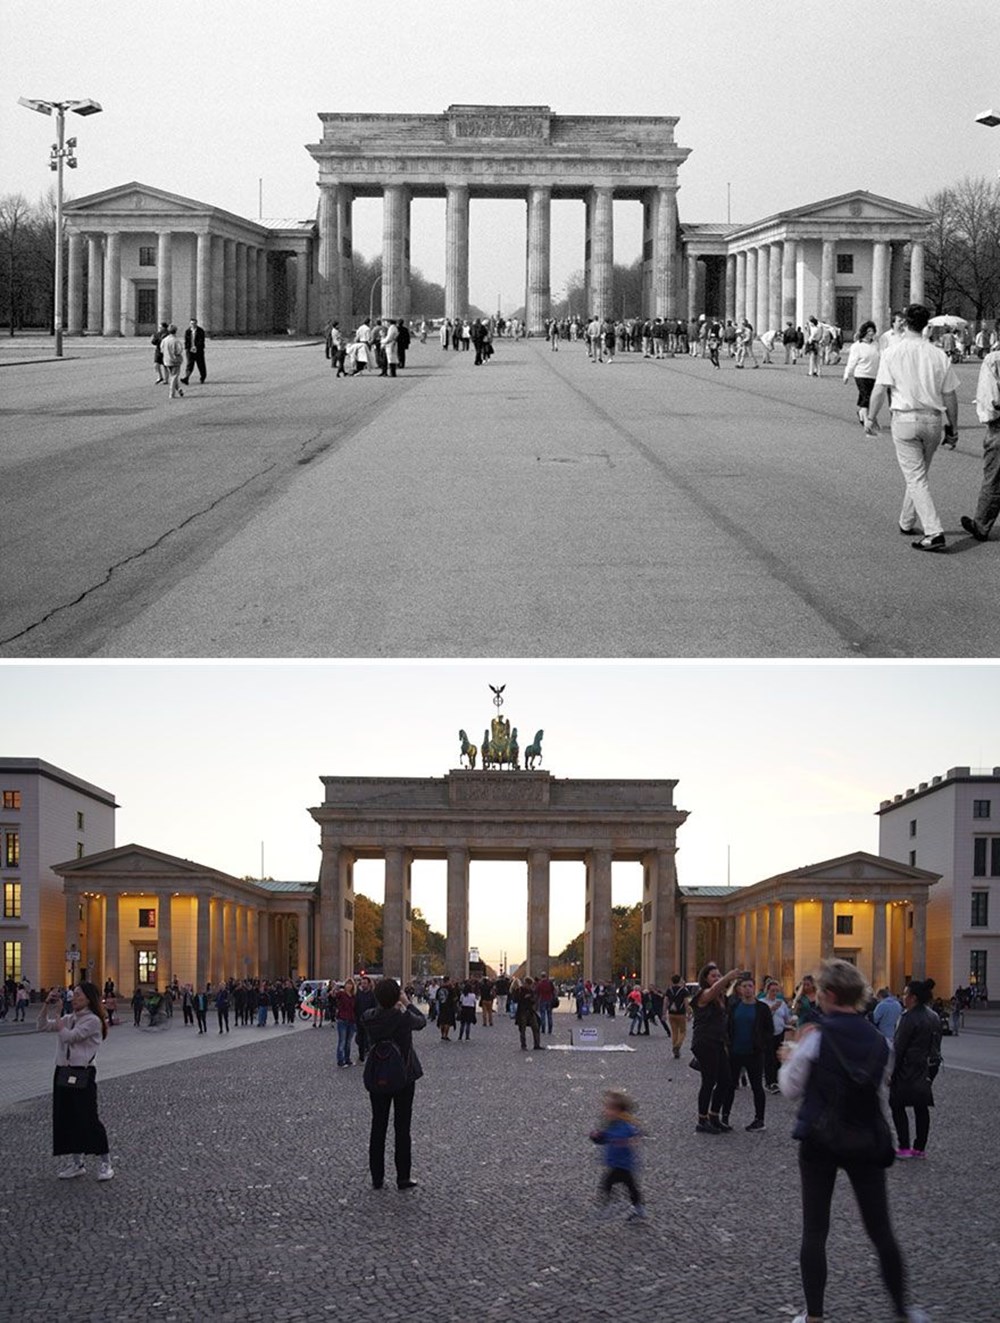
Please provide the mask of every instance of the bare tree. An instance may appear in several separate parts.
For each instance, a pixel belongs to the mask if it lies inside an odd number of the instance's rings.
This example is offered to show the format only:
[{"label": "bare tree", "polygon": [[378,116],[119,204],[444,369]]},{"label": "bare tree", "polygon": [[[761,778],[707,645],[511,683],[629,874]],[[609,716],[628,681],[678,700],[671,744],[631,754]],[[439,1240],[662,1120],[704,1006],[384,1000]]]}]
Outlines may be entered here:
[{"label": "bare tree", "polygon": [[7,323],[11,337],[24,325],[24,315],[29,274],[27,256],[33,219],[32,209],[22,192],[0,196],[0,287],[0,322]]},{"label": "bare tree", "polygon": [[1000,183],[985,178],[967,179],[942,190],[926,200],[924,205],[935,216],[927,246],[926,288],[928,301],[937,312],[960,312],[979,321],[996,316],[1000,305]]}]

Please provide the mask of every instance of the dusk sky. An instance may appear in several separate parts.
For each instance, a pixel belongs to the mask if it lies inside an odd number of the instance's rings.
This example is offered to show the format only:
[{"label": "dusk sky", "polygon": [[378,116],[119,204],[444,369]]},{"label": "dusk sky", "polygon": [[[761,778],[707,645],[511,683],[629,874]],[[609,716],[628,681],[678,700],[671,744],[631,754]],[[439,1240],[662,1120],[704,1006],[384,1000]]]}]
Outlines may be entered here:
[{"label": "dusk sky", "polygon": [[[459,764],[459,728],[478,740],[494,712],[489,685],[506,684],[504,713],[519,730],[522,747],[543,728],[543,767],[559,778],[676,778],[675,803],[691,815],[678,833],[680,884],[725,884],[728,845],[734,886],[858,849],[878,852],[878,802],[958,765],[1000,766],[1000,733],[991,702],[999,679],[997,663],[752,664],[326,663],[5,663],[0,670],[4,710],[3,755],[42,758],[116,794],[118,844],[141,843],[237,875],[259,875],[262,841],[266,874],[285,880],[316,880],[319,863],[319,830],[307,811],[322,801],[321,775],[441,776]],[[506,950],[512,963],[524,955],[526,880],[523,865],[472,864],[469,938],[492,964]],[[583,926],[583,866],[553,865],[551,951],[560,950]],[[430,861],[414,867],[414,902],[440,931],[445,928],[445,865]],[[632,904],[641,893],[639,865],[620,865],[614,875],[614,903]],[[382,899],[382,866],[372,862],[356,866],[358,889]]]},{"label": "dusk sky", "polygon": [[[100,116],[70,119],[80,165],[66,177],[67,188],[78,197],[136,180],[255,218],[262,178],[264,216],[305,218],[316,214],[316,171],[303,145],[320,137],[319,111],[442,113],[450,103],[549,105],[556,114],[677,115],[676,140],[693,151],[680,173],[679,216],[688,222],[726,221],[728,183],[734,221],[749,221],[859,187],[912,204],[966,175],[993,177],[1000,163],[1000,132],[976,125],[974,115],[1000,100],[995,55],[1000,19],[996,5],[975,0],[882,0],[870,5],[810,6],[795,0],[546,0],[506,0],[492,7],[382,0],[361,21],[346,23],[344,9],[321,0],[291,0],[277,8],[260,0],[212,0],[212,4],[168,8],[141,0],[112,0],[87,7],[66,0],[5,0],[0,8],[0,129],[4,189],[37,199],[51,184],[47,161],[54,123],[17,105],[18,96],[48,99],[93,97],[105,108]],[[525,217],[521,202],[472,202],[469,277],[472,300],[491,312],[499,298],[508,313],[523,300]],[[569,276],[583,265],[583,205],[563,202],[552,206],[552,293],[559,298]],[[444,201],[414,202],[412,260],[428,279],[444,282]],[[616,261],[629,263],[638,255],[641,241],[639,204],[616,205]],[[355,208],[355,246],[369,258],[381,250],[380,203],[364,199]]]}]

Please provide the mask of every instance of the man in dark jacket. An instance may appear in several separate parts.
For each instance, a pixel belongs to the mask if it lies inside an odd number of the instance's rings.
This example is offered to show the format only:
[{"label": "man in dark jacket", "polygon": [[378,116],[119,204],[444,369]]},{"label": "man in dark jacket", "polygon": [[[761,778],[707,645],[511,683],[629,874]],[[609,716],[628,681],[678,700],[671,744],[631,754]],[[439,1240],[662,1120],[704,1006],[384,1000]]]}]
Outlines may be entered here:
[{"label": "man in dark jacket", "polygon": [[766,1096],[763,1086],[763,1069],[764,1055],[773,1036],[773,1025],[771,1013],[765,1004],[757,999],[754,978],[746,973],[737,983],[737,996],[727,1011],[729,1045],[731,1064],[729,1096],[721,1108],[721,1122],[728,1127],[730,1110],[735,1093],[736,1082],[745,1070],[753,1093],[755,1108],[755,1119],[744,1128],[750,1131],[765,1130],[764,1120]]},{"label": "man in dark jacket", "polygon": [[204,383],[206,379],[205,348],[205,331],[198,323],[196,318],[192,318],[185,332],[184,343],[186,362],[186,372],[182,380],[185,384],[189,383],[191,374],[194,368],[198,368],[200,376],[200,382]]},{"label": "man in dark jacket", "polygon": [[424,1073],[412,1045],[412,1033],[425,1027],[426,1019],[393,978],[384,978],[377,983],[374,990],[377,1005],[365,1013],[364,1026],[369,1050],[382,1041],[392,1041],[398,1049],[404,1065],[406,1084],[394,1093],[369,1092],[372,1111],[369,1151],[369,1164],[373,1188],[381,1189],[384,1183],[385,1147],[390,1109],[394,1112],[394,1156],[397,1189],[412,1190],[418,1183],[411,1178],[411,1121],[416,1081]]}]

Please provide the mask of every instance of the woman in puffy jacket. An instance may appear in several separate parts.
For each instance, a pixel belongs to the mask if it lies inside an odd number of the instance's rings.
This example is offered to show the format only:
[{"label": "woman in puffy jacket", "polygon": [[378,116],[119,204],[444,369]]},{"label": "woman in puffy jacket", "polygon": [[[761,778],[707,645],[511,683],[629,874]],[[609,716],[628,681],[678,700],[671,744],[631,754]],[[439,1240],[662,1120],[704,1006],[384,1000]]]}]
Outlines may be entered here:
[{"label": "woman in puffy jacket", "polygon": [[[940,1048],[942,1033],[941,1019],[929,1006],[934,985],[934,979],[910,981],[904,992],[904,1011],[896,1027],[894,1039],[894,1062],[890,1082],[889,1103],[897,1138],[896,1157],[905,1159],[925,1157],[930,1121],[929,1108],[934,1105],[932,1084],[941,1062]],[[911,1149],[908,1108],[913,1109],[915,1124],[914,1142]]]}]

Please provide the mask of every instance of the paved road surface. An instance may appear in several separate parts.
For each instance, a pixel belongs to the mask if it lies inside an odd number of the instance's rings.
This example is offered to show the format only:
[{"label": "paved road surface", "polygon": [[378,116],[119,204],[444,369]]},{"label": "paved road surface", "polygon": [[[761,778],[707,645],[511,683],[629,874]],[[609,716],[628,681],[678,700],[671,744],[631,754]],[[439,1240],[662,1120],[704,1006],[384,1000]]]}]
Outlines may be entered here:
[{"label": "paved road surface", "polygon": [[902,486],[889,438],[866,439],[853,419],[854,392],[833,368],[819,381],[784,365],[736,374],[727,359],[718,374],[703,360],[646,361],[634,354],[597,368],[578,346],[501,342],[490,366],[474,369],[471,356],[417,345],[400,379],[333,380],[318,347],[280,342],[216,342],[209,345],[209,382],[171,403],[153,382],[147,345],[69,342],[76,360],[3,366],[3,517],[4,595],[0,656],[994,656],[1000,653],[1000,543],[975,544],[961,532],[957,517],[972,508],[981,475],[981,431],[970,404],[977,366],[963,365],[960,448],[936,457],[931,481],[952,542],[947,556],[918,555],[895,530]]}]

